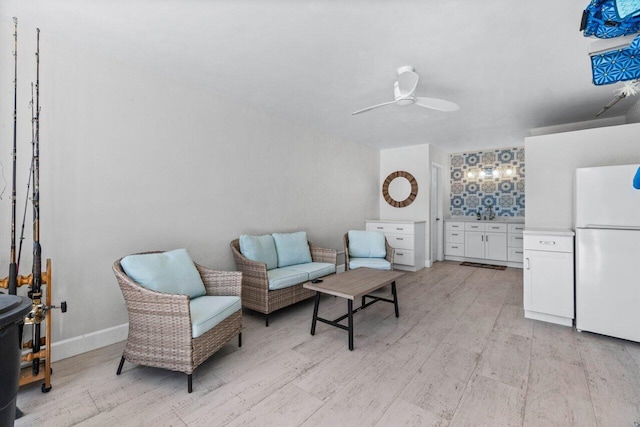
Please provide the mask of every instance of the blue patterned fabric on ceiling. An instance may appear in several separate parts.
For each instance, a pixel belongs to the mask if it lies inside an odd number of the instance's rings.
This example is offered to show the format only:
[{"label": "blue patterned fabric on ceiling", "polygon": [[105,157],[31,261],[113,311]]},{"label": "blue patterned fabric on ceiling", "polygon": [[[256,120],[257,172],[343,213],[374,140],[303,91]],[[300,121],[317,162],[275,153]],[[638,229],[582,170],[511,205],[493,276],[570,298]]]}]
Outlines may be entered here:
[{"label": "blue patterned fabric on ceiling", "polygon": [[489,206],[497,216],[525,216],[525,157],[524,148],[520,147],[455,154],[450,156],[451,202],[451,216],[476,216],[479,211],[483,217],[489,214]]}]

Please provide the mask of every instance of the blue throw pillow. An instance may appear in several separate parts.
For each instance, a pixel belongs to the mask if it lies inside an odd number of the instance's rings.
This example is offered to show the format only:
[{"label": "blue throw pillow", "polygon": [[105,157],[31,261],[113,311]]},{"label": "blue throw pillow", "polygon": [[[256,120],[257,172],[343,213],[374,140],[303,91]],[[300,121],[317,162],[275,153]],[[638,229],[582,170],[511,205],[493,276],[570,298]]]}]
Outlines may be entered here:
[{"label": "blue throw pillow", "polygon": [[349,256],[357,258],[384,258],[386,255],[385,237],[383,232],[373,231],[350,230],[348,233],[349,243]]},{"label": "blue throw pillow", "polygon": [[277,255],[277,267],[283,267],[294,265],[308,263],[312,262],[312,260],[307,238],[306,232],[302,231],[301,232],[291,233],[273,233],[273,238],[275,243]]},{"label": "blue throw pillow", "polygon": [[278,263],[276,249],[272,235],[255,236],[245,235],[244,234],[239,237],[240,250],[243,256],[253,261],[267,263],[267,271],[276,268]]},{"label": "blue throw pillow", "polygon": [[164,293],[189,295],[190,298],[196,298],[206,294],[206,290],[199,273],[185,248],[162,253],[131,255],[123,258],[120,263],[124,271],[129,277],[142,286],[151,290]]}]

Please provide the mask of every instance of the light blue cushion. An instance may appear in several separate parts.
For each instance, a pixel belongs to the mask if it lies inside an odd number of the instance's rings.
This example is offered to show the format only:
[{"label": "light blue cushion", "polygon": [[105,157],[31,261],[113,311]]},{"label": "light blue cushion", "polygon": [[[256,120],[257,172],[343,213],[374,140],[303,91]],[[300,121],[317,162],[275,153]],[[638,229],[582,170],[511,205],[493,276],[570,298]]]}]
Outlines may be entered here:
[{"label": "light blue cushion", "polygon": [[307,238],[306,232],[302,231],[301,232],[291,233],[273,233],[273,237],[278,257],[277,267],[286,267],[292,265],[308,263],[312,262],[312,260]]},{"label": "light blue cushion", "polygon": [[385,259],[381,258],[350,258],[349,269],[356,269],[360,267],[366,267],[381,270],[391,270],[391,263]]},{"label": "light blue cushion", "polygon": [[309,274],[303,271],[295,270],[288,268],[279,268],[267,271],[269,283],[269,290],[274,290],[281,289],[296,285],[305,282],[309,280]]},{"label": "light blue cushion", "polygon": [[271,235],[253,236],[242,234],[239,239],[240,250],[243,256],[253,261],[267,263],[267,270],[269,270],[277,267],[278,261],[273,237]]},{"label": "light blue cushion", "polygon": [[190,298],[196,298],[207,293],[199,273],[185,248],[171,251],[162,253],[131,255],[123,258],[120,263],[124,271],[129,277],[142,286],[151,290],[164,293],[189,295]]},{"label": "light blue cushion", "polygon": [[190,308],[192,327],[192,337],[197,338],[211,329],[220,323],[235,312],[241,309],[241,299],[237,296],[201,296],[190,301]]},{"label": "light blue cushion", "polygon": [[295,270],[305,272],[309,274],[309,280],[311,280],[337,272],[335,264],[329,263],[312,262],[310,263],[301,264],[293,265],[286,268],[288,269]]},{"label": "light blue cushion", "polygon": [[383,258],[386,256],[385,235],[381,232],[373,231],[352,230],[348,232],[349,244],[349,256],[357,258]]}]

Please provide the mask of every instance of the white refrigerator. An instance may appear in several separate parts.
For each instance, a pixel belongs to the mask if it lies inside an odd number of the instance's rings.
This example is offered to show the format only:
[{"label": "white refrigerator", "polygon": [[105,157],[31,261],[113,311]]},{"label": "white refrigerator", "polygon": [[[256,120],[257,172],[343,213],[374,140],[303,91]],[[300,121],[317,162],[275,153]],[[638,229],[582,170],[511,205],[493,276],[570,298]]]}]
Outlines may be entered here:
[{"label": "white refrigerator", "polygon": [[576,169],[574,209],[576,236],[576,329],[588,331],[633,341],[640,342],[640,189],[634,188],[634,178],[639,171],[640,165],[622,165]]}]

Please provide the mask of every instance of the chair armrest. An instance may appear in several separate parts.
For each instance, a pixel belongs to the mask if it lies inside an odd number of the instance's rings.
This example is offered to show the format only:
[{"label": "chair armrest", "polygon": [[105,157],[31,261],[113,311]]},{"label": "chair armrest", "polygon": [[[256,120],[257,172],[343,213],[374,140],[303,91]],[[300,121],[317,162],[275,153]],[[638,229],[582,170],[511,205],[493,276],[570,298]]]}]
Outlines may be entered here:
[{"label": "chair armrest", "polygon": [[309,243],[312,260],[315,262],[331,263],[336,265],[337,261],[337,251],[334,249],[318,247],[313,245]]},{"label": "chair armrest", "polygon": [[207,295],[218,296],[241,296],[242,282],[242,273],[235,271],[219,271],[210,269],[194,263],[200,275],[205,286]]},{"label": "chair armrest", "polygon": [[390,262],[391,266],[391,270],[395,269],[394,268],[394,265],[395,249],[391,247],[386,239],[385,240],[386,254],[385,259]]},{"label": "chair armrest", "polygon": [[268,282],[267,267],[266,263],[258,262],[250,260],[242,255],[239,249],[238,238],[230,244],[237,268],[242,274],[242,286],[246,288],[251,288],[255,290],[261,290],[267,293],[268,291]]}]

